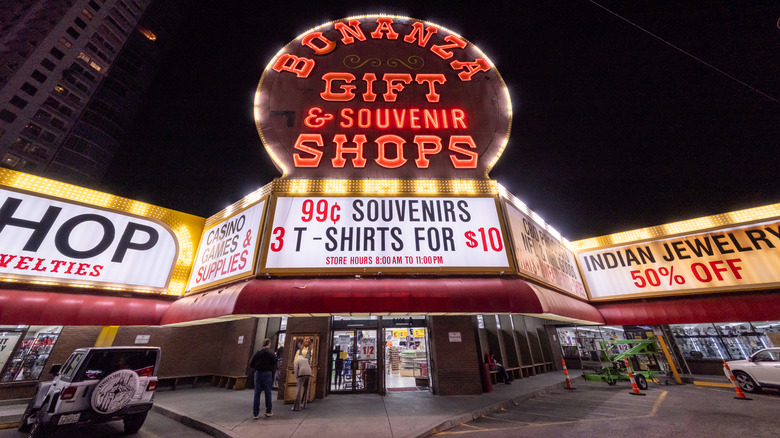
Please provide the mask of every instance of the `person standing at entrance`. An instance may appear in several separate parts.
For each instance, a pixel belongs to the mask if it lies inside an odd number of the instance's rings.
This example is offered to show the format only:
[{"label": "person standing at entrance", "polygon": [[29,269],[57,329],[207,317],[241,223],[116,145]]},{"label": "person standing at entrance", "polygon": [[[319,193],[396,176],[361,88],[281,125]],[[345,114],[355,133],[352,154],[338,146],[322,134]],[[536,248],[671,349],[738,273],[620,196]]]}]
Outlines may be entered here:
[{"label": "person standing at entrance", "polygon": [[293,363],[296,361],[299,356],[305,357],[307,361],[311,364],[312,354],[311,337],[306,335],[303,339],[302,343],[296,352]]},{"label": "person standing at entrance", "polygon": [[258,419],[260,406],[260,393],[265,391],[265,407],[266,411],[265,416],[269,417],[273,416],[272,407],[272,382],[277,362],[277,358],[270,348],[271,339],[265,339],[262,348],[254,354],[250,362],[250,367],[254,369],[254,388],[253,411],[253,419]]},{"label": "person standing at entrance", "polygon": [[308,361],[305,356],[296,356],[294,363],[294,370],[297,380],[297,391],[295,404],[292,410],[295,411],[299,411],[305,408],[308,400],[308,396],[309,388],[312,376],[312,371]]}]

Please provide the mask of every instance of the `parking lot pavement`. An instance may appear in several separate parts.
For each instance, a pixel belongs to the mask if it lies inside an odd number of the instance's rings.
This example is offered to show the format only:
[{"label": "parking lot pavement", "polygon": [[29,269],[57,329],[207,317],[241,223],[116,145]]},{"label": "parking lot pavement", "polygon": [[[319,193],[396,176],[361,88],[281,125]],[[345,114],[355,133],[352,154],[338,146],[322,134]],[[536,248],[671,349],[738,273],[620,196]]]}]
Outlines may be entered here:
[{"label": "parking lot pavement", "polygon": [[[210,435],[190,428],[174,420],[152,411],[150,412],[144,425],[133,437],[140,438],[192,438],[209,437]],[[128,436],[123,433],[123,425],[120,420],[107,423],[79,426],[57,431],[53,438],[99,438]],[[20,432],[15,427],[10,429],[0,430],[0,438],[24,438],[29,434]]]},{"label": "parking lot pavement", "polygon": [[679,436],[715,438],[725,436],[776,437],[780,428],[780,393],[749,394],[750,401],[734,399],[734,389],[705,387],[690,385],[651,386],[644,397],[632,395],[630,386],[626,383],[610,386],[604,383],[577,380],[573,391],[559,389],[519,402],[513,407],[502,410],[440,433],[434,436],[464,435],[469,438],[486,437],[523,437],[578,436],[586,437],[607,436],[627,436],[660,437]]}]

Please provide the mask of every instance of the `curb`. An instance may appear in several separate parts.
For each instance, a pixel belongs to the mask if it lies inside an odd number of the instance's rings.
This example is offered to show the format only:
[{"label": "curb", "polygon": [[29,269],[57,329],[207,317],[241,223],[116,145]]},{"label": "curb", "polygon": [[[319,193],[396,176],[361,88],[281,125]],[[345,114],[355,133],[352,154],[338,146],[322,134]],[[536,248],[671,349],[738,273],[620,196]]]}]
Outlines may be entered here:
[{"label": "curb", "polygon": [[172,419],[184,425],[189,427],[219,438],[233,438],[234,436],[230,430],[217,425],[197,420],[154,403],[152,410],[159,414]]},{"label": "curb", "polygon": [[452,428],[457,427],[464,423],[469,422],[501,410],[519,405],[520,402],[552,391],[556,389],[561,389],[565,387],[565,382],[560,382],[553,385],[503,401],[497,402],[470,412],[454,416],[431,428],[419,434],[415,435],[415,438],[425,438]]}]

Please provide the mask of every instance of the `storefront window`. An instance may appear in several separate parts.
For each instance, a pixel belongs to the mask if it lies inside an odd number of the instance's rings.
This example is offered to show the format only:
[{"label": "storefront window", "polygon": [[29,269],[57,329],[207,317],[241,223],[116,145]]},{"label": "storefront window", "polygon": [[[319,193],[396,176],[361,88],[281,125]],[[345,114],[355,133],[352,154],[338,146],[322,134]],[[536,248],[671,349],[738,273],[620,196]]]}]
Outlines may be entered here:
[{"label": "storefront window", "polygon": [[0,326],[0,372],[2,372],[2,382],[37,380],[40,376],[61,331],[62,326]]},{"label": "storefront window", "polygon": [[625,333],[622,327],[616,326],[579,326],[575,327],[561,327],[556,329],[562,346],[565,357],[579,357],[585,360],[598,360],[602,357],[601,352],[601,345],[600,341],[617,340],[625,339]]},{"label": "storefront window", "polygon": [[759,350],[777,345],[773,340],[780,341],[780,321],[764,321],[762,322],[743,322],[688,324],[670,325],[677,343],[686,359],[724,359],[729,360],[744,359]]}]

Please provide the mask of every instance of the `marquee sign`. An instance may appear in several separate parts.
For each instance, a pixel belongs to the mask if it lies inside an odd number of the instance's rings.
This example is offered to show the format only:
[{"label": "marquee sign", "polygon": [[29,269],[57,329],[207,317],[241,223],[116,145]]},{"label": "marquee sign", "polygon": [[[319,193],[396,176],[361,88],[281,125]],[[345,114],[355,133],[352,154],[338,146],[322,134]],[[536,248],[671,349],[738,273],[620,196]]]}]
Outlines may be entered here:
[{"label": "marquee sign", "polygon": [[780,283],[780,221],[776,219],[746,225],[721,228],[717,230],[577,253],[579,262],[593,300],[681,294],[696,292],[707,292],[767,288],[776,288]]},{"label": "marquee sign", "polygon": [[232,215],[226,219],[204,230],[187,289],[192,291],[202,289],[208,286],[234,280],[253,275],[255,271],[257,248],[261,232],[261,225],[266,201],[262,200],[258,203]]},{"label": "marquee sign", "polygon": [[0,277],[31,281],[48,281],[105,286],[118,286],[140,287],[164,291],[168,286],[179,251],[177,237],[170,228],[158,221],[23,192],[0,189]]},{"label": "marquee sign", "polygon": [[440,26],[410,18],[392,16],[362,16],[343,19],[322,25],[302,35],[289,44],[272,59],[259,82],[255,98],[255,120],[262,142],[285,177],[342,178],[485,178],[505,147],[511,125],[511,103],[503,80],[492,64],[480,50],[460,36]]},{"label": "marquee sign", "polygon": [[576,263],[574,253],[562,244],[559,239],[540,226],[528,215],[522,212],[510,202],[505,202],[507,216],[519,271],[552,286],[556,287],[578,297],[588,299]]},{"label": "marquee sign", "polygon": [[294,272],[408,272],[411,267],[417,272],[437,272],[456,269],[460,272],[488,272],[511,271],[511,265],[495,198],[459,197],[304,197],[280,197],[276,199],[272,226],[266,233],[266,254],[262,271],[275,273]]}]

